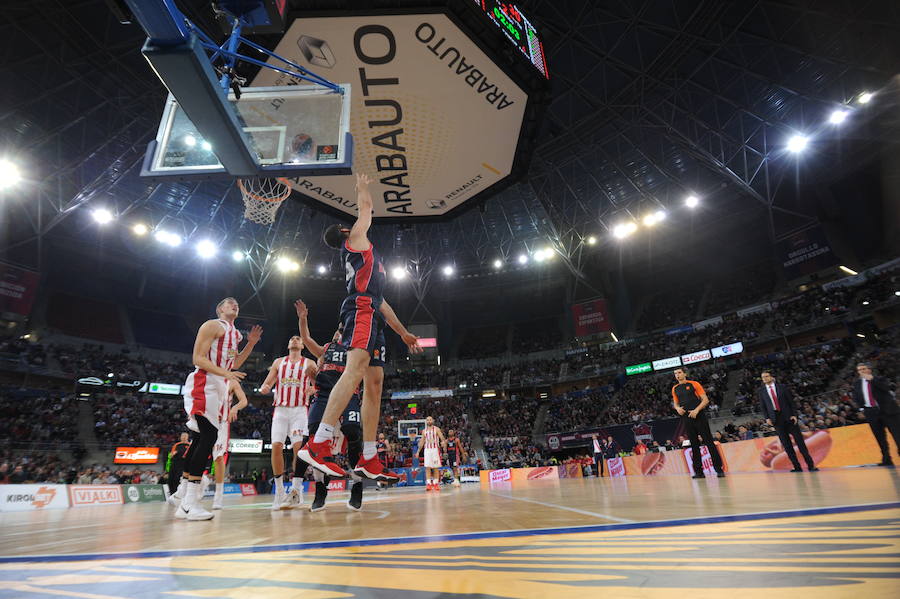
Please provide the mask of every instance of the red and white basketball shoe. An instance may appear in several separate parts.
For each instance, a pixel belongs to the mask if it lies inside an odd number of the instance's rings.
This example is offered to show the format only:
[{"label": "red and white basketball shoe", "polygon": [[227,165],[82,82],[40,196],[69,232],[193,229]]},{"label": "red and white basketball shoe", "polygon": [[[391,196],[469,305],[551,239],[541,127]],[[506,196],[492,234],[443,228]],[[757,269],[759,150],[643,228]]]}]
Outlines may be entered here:
[{"label": "red and white basketball shoe", "polygon": [[347,474],[334,460],[332,453],[332,444],[330,440],[318,443],[311,439],[298,451],[298,457],[308,464],[326,475],[337,478],[345,478]]},{"label": "red and white basketball shoe", "polygon": [[380,460],[375,456],[368,459],[360,458],[357,465],[353,470],[356,474],[373,480],[391,483],[399,482],[400,476],[390,470],[386,470]]}]

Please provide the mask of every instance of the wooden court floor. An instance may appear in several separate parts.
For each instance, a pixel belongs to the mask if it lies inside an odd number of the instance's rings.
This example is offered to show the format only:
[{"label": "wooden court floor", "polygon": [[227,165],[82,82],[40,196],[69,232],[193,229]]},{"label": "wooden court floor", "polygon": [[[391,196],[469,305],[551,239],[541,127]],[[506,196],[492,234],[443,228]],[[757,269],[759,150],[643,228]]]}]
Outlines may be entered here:
[{"label": "wooden court floor", "polygon": [[725,479],[694,480],[676,476],[537,481],[514,487],[487,489],[474,484],[433,494],[411,489],[367,494],[362,513],[346,509],[344,495],[335,494],[326,512],[271,512],[264,498],[226,498],[226,508],[211,522],[176,522],[165,504],[140,504],[0,515],[0,599],[11,597],[227,597],[231,598],[446,597],[611,597],[672,598],[673,591],[696,597],[762,597],[777,593],[803,597],[900,596],[900,472],[884,468],[853,468],[800,474],[782,473],[734,474]]}]

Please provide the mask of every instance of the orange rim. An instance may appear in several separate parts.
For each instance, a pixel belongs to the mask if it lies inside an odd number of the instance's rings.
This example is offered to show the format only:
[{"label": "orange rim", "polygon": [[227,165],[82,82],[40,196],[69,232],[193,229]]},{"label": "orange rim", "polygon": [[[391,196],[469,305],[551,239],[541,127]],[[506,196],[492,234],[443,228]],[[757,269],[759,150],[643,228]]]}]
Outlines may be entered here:
[{"label": "orange rim", "polygon": [[246,188],[244,184],[244,180],[239,178],[237,182],[243,196],[257,201],[271,203],[285,201],[290,195],[292,190],[291,190],[288,179],[279,177],[275,179],[288,188],[285,193],[279,196],[271,197],[264,197],[259,195],[255,192]]}]

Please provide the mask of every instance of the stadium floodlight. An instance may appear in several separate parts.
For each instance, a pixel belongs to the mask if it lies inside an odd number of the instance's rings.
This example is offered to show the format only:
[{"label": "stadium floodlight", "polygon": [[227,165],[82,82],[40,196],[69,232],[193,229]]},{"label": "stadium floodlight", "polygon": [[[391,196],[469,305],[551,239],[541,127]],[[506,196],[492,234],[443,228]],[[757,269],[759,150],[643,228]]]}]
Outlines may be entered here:
[{"label": "stadium floodlight", "polygon": [[849,111],[843,109],[839,109],[832,112],[829,118],[829,123],[836,125],[842,124],[847,118],[849,114]]},{"label": "stadium floodlight", "polygon": [[98,224],[105,225],[111,222],[114,218],[112,213],[108,209],[104,208],[98,208],[93,210],[91,214],[93,218]]},{"label": "stadium floodlight", "polygon": [[896,296],[900,296],[900,291],[895,291],[894,295]]},{"label": "stadium floodlight", "polygon": [[617,225],[613,228],[613,234],[616,238],[620,239],[624,239],[634,233],[637,229],[637,225],[633,222],[629,222],[625,223],[621,223]]},{"label": "stadium floodlight", "polygon": [[14,163],[6,159],[0,159],[0,190],[13,187],[21,181],[22,176],[18,166]]},{"label": "stadium floodlight", "polygon": [[493,263],[493,267],[496,269],[500,269],[501,268],[503,264],[502,260],[498,259],[495,259]]},{"label": "stadium floodlight", "polygon": [[528,259],[527,255],[523,254],[522,254],[518,256],[518,263],[523,265],[527,263]]},{"label": "stadium floodlight", "polygon": [[205,259],[209,259],[215,256],[219,248],[211,240],[203,239],[196,244],[195,248],[199,257]]},{"label": "stadium floodlight", "polygon": [[189,134],[184,137],[183,141],[187,147],[194,147],[196,144],[196,138],[192,135]]},{"label": "stadium floodlight", "polygon": [[245,253],[239,250],[235,250],[232,254],[231,256],[233,260],[233,261],[238,262],[244,261],[247,257]]},{"label": "stadium floodlight", "polygon": [[298,263],[291,258],[287,256],[280,256],[276,262],[276,266],[280,272],[285,273],[294,272],[299,270],[300,266]]},{"label": "stadium floodlight", "polygon": [[870,92],[864,92],[859,95],[857,99],[858,103],[863,104],[868,104],[873,98],[874,94]]},{"label": "stadium floodlight", "polygon": [[181,235],[163,230],[157,230],[154,237],[157,241],[171,247],[178,247],[182,242]]},{"label": "stadium floodlight", "polygon": [[325,274],[327,271],[327,267],[323,265],[319,265],[317,268],[317,272],[320,274]]},{"label": "stadium floodlight", "polygon": [[204,140],[201,145],[202,149],[206,151],[212,151],[212,146],[209,142]]},{"label": "stadium floodlight", "polygon": [[143,236],[147,234],[149,230],[147,226],[143,223],[136,223],[132,228],[133,233],[138,236]]},{"label": "stadium floodlight", "polygon": [[592,235],[588,237],[587,240],[588,245],[595,245],[597,241],[596,237]]},{"label": "stadium floodlight", "polygon": [[407,272],[405,268],[401,266],[396,266],[391,270],[392,277],[396,280],[401,280],[405,278],[407,274]]},{"label": "stadium floodlight", "polygon": [[665,219],[666,213],[661,210],[656,211],[656,212],[645,215],[643,219],[643,224],[648,227],[651,227]]},{"label": "stadium floodlight", "polygon": [[534,252],[533,256],[536,262],[543,262],[545,258],[544,250],[541,249]]},{"label": "stadium floodlight", "polygon": [[796,134],[789,138],[787,145],[787,150],[793,153],[799,153],[803,151],[807,148],[809,143],[809,139],[807,136]]},{"label": "stadium floodlight", "polygon": [[849,275],[850,275],[854,276],[858,274],[858,272],[844,265],[839,265],[839,269]]},{"label": "stadium floodlight", "polygon": [[699,198],[694,195],[689,195],[685,200],[685,205],[689,208],[696,208],[699,204]]},{"label": "stadium floodlight", "polygon": [[443,267],[442,271],[444,275],[448,277],[453,275],[454,274],[454,270],[453,266],[449,265],[447,265]]}]

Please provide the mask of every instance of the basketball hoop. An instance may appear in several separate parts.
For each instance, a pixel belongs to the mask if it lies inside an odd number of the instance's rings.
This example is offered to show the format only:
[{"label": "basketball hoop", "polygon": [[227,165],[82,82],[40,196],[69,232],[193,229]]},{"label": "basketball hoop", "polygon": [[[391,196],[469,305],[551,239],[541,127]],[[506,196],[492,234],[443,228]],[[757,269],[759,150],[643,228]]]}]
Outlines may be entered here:
[{"label": "basketball hoop", "polygon": [[291,195],[291,188],[287,178],[254,178],[242,179],[238,178],[237,183],[242,195],[245,206],[244,217],[248,220],[263,225],[269,225],[273,223],[279,206]]}]

